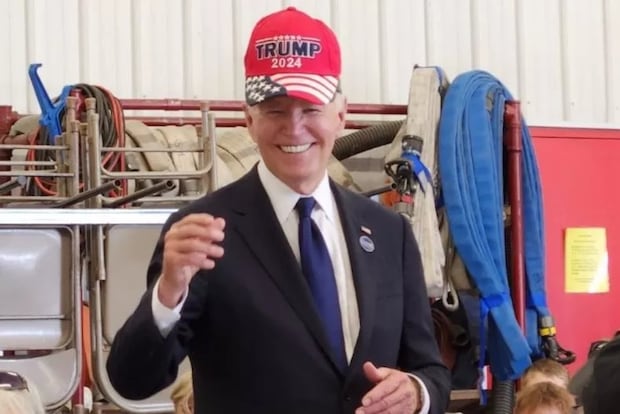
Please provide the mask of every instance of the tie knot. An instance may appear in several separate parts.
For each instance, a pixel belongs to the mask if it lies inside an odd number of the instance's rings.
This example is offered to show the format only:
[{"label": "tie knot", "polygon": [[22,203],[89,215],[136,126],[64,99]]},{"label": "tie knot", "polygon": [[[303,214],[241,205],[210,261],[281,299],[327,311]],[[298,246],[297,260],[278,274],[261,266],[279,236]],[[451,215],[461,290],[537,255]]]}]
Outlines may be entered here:
[{"label": "tie knot", "polygon": [[307,218],[311,217],[312,210],[316,204],[316,200],[312,197],[302,197],[297,201],[295,208],[298,213],[300,218]]}]

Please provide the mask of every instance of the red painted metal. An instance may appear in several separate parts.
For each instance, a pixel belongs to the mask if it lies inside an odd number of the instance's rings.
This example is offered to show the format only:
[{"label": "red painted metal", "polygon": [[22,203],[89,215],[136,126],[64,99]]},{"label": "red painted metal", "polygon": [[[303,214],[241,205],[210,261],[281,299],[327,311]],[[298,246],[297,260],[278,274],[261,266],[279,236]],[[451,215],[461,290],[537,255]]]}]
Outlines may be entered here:
[{"label": "red painted metal", "polygon": [[516,319],[521,328],[525,333],[525,278],[523,236],[522,195],[522,150],[520,101],[510,101],[506,103],[504,118],[504,145],[507,151],[508,173],[508,182],[511,226],[510,233],[511,254],[510,261],[512,283],[511,290]]},{"label": "red painted metal", "polygon": [[[209,109],[215,111],[242,111],[244,105],[243,101],[229,100],[207,100],[167,99],[119,99],[124,110],[165,110],[170,111],[193,110],[200,110],[200,106],[202,102],[208,102]],[[405,105],[353,103],[348,105],[347,112],[351,114],[367,114],[390,115],[407,115],[407,105]]]},{"label": "red painted metal", "polygon": [[[13,124],[19,117],[17,113],[12,110],[12,106],[0,105],[0,144],[5,144],[9,137],[9,133]],[[0,160],[5,161],[9,161],[11,158],[11,151],[4,149],[0,149]],[[10,180],[10,177],[6,176],[0,178],[0,185]],[[10,166],[0,166],[0,171],[6,171],[10,170]]]},{"label": "red painted metal", "polygon": [[[556,324],[558,341],[565,348],[575,352],[578,360],[567,367],[572,373],[581,367],[586,360],[589,347],[593,341],[611,337],[620,327],[620,314],[617,309],[620,299],[620,194],[616,189],[616,181],[620,174],[620,129],[601,129],[554,127],[530,127],[540,171],[543,194],[546,251],[545,260],[546,287],[548,303]],[[609,256],[610,291],[606,293],[566,293],[564,240],[565,232],[568,227],[602,227],[607,229],[607,248]]]},{"label": "red painted metal", "polygon": [[[243,111],[244,102],[231,100],[215,100],[209,101],[174,99],[120,99],[121,105],[124,110],[152,111],[157,110],[172,111],[199,111],[201,103],[208,102],[210,111],[221,111],[238,112]],[[408,108],[404,105],[396,105],[368,104],[364,103],[358,104],[348,104],[347,114],[365,115],[406,115]],[[198,117],[168,116],[138,116],[126,115],[125,119],[140,121],[149,126],[182,125],[200,125],[202,119]],[[245,126],[245,120],[241,118],[231,118],[217,116],[216,121],[216,127],[232,127]],[[350,119],[346,121],[345,128],[350,129],[360,129],[375,125],[381,121],[357,119]],[[13,112],[14,116],[10,121],[8,128],[15,120],[24,115],[19,115]],[[2,108],[0,105],[0,128],[2,124]],[[76,92],[71,95],[80,97]]]},{"label": "red painted metal", "polygon": [[12,106],[0,105],[0,136],[8,135],[11,127],[14,122],[19,118],[18,114],[12,110]]},{"label": "red painted metal", "polygon": [[[201,103],[208,102],[209,109],[213,111],[242,111],[244,106],[243,101],[227,100],[215,100],[207,101],[183,99],[120,99],[121,104],[124,110],[154,110],[177,111],[189,111],[200,110]],[[402,105],[362,104],[348,104],[347,111],[350,114],[400,115],[406,115],[408,106]],[[137,120],[151,126],[178,125],[201,125],[201,119],[197,117],[183,117],[165,116],[161,117],[147,116],[126,116],[126,119]],[[216,117],[216,127],[232,127],[245,126],[245,120],[241,118],[232,118]],[[344,127],[348,129],[361,129],[374,125],[379,121],[348,120]]]},{"label": "red painted metal", "polygon": [[569,127],[530,126],[529,129],[531,136],[535,136],[536,138],[575,139],[587,139],[604,140],[609,139],[617,141],[620,137],[620,129],[604,128],[591,128]]},{"label": "red painted metal", "polygon": [[[140,116],[126,116],[125,120],[136,120],[150,126],[163,126],[170,125],[174,126],[187,125],[193,125],[198,126],[202,123],[201,118],[193,117],[162,117]],[[244,127],[246,124],[244,118],[228,118],[216,117],[216,126],[225,128],[232,127]],[[361,129],[375,125],[379,122],[377,121],[350,120],[345,122],[345,128],[350,129]]]}]

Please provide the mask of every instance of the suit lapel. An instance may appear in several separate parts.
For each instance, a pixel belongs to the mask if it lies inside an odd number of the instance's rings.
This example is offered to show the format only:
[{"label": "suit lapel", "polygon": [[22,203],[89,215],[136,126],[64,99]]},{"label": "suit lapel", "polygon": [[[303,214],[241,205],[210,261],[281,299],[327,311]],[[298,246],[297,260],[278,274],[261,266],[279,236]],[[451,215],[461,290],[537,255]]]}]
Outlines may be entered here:
[{"label": "suit lapel", "polygon": [[351,378],[352,373],[359,370],[366,359],[365,353],[368,347],[372,330],[374,323],[376,299],[376,277],[377,273],[374,269],[373,253],[363,249],[359,239],[364,234],[362,227],[367,227],[372,224],[365,222],[363,209],[360,209],[360,203],[355,203],[352,195],[344,191],[332,182],[332,188],[337,204],[349,255],[353,279],[355,286],[360,322],[360,330],[351,361],[347,379]]},{"label": "suit lapel", "polygon": [[259,178],[255,168],[238,182],[240,189],[238,198],[233,201],[234,210],[238,215],[234,228],[239,233],[265,270],[302,321],[323,351],[330,360],[335,369],[338,369],[333,359],[318,315],[314,308],[313,299],[302,272],[278,221],[269,199]]}]

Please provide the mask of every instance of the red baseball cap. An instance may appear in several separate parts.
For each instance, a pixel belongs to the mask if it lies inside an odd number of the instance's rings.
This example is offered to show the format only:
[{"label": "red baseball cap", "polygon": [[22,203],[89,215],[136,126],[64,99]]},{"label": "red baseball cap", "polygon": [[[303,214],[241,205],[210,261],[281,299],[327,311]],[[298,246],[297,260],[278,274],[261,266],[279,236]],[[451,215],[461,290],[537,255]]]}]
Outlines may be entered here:
[{"label": "red baseball cap", "polygon": [[305,100],[315,104],[328,104],[340,89],[341,59],[339,43],[333,31],[324,23],[291,6],[283,10],[266,16],[259,20],[252,31],[244,59],[246,80],[245,85],[246,102],[251,106],[273,97],[280,96],[289,96]]}]

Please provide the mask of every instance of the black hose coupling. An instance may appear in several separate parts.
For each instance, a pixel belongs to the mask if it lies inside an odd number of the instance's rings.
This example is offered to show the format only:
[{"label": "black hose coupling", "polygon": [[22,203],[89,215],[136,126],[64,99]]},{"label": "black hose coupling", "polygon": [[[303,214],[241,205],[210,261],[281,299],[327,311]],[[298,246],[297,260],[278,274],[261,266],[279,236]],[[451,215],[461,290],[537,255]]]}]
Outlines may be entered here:
[{"label": "black hose coupling", "polygon": [[576,358],[576,356],[574,352],[563,348],[558,342],[556,336],[556,329],[554,321],[551,316],[545,316],[539,319],[539,332],[542,342],[542,347],[546,357],[554,360],[564,365],[572,364]]}]

